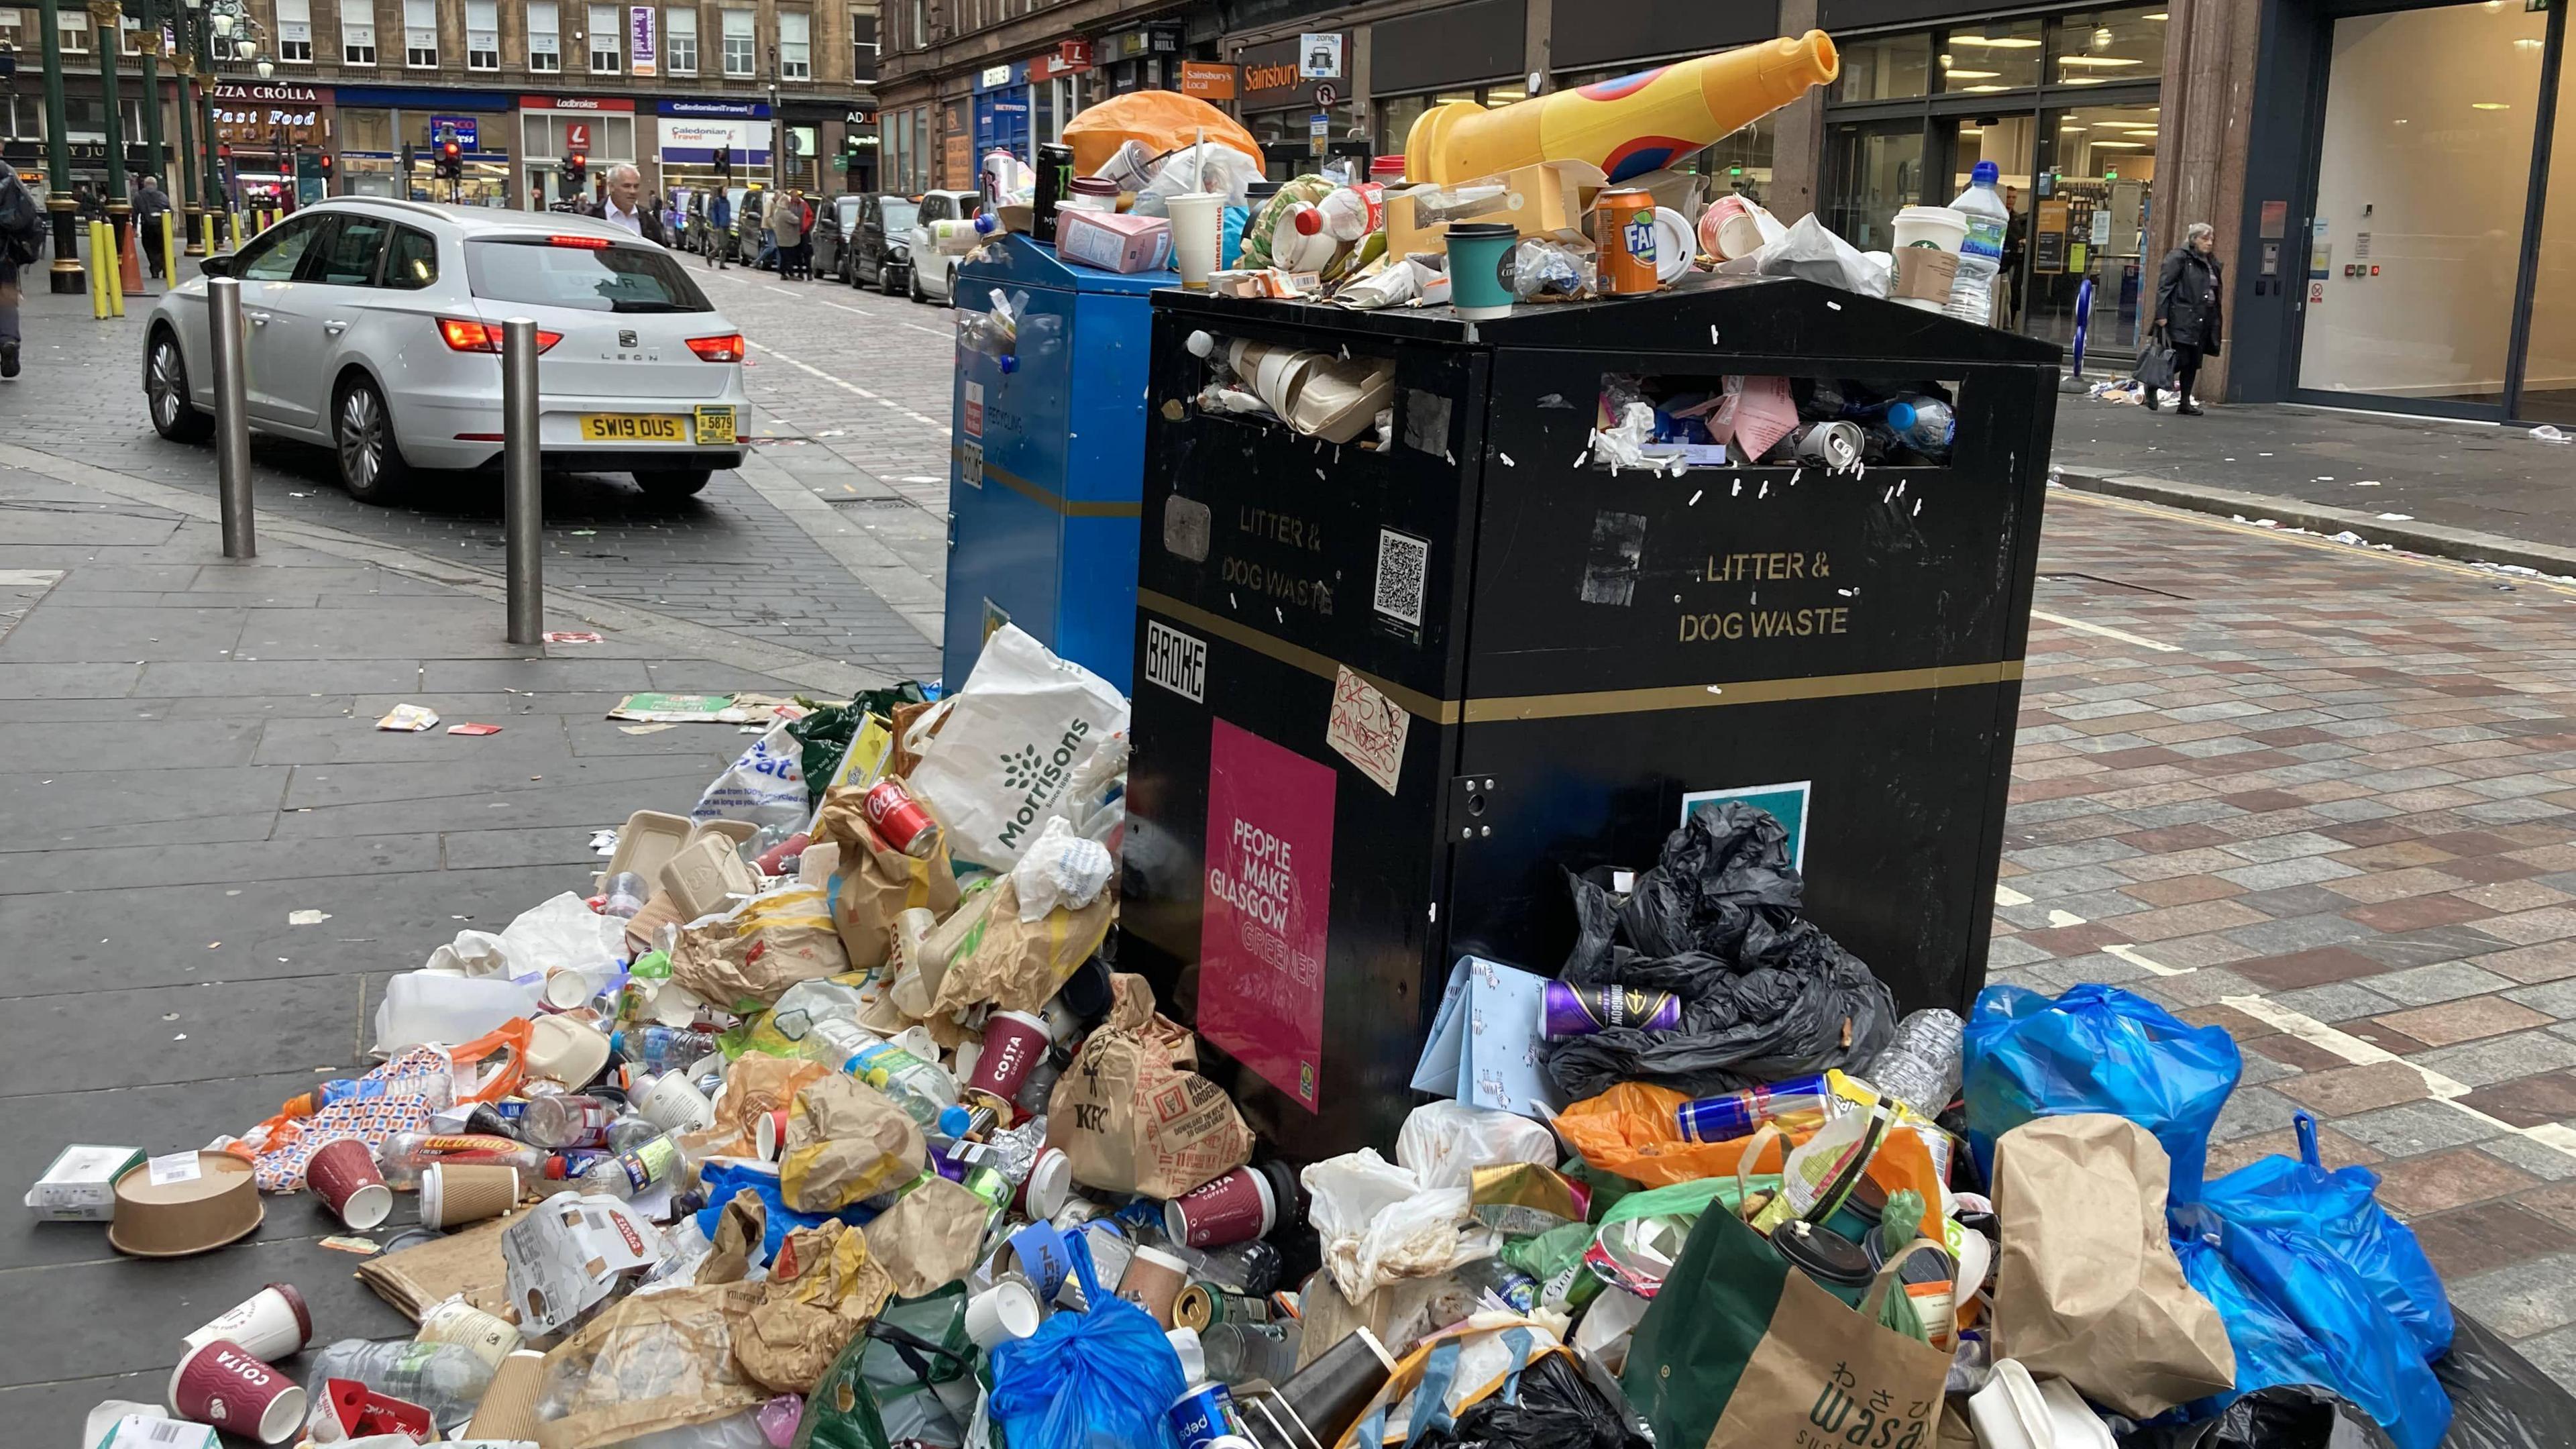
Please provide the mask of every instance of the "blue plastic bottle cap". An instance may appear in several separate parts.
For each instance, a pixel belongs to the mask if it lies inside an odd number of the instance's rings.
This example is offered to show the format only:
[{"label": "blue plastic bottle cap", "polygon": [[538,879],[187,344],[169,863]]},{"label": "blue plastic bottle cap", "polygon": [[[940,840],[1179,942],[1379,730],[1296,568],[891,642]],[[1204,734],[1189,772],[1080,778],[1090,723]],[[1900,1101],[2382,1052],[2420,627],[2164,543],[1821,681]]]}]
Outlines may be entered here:
[{"label": "blue plastic bottle cap", "polygon": [[1900,433],[1910,431],[1915,425],[1918,415],[1917,409],[1911,403],[1898,402],[1891,404],[1887,414],[1887,419],[1891,427]]},{"label": "blue plastic bottle cap", "polygon": [[2000,178],[1999,166],[1994,162],[1981,160],[1972,167],[1972,184],[1992,185]]},{"label": "blue plastic bottle cap", "polygon": [[942,1134],[951,1139],[962,1138],[972,1125],[971,1113],[961,1105],[952,1104],[943,1108],[939,1115],[939,1128]]}]

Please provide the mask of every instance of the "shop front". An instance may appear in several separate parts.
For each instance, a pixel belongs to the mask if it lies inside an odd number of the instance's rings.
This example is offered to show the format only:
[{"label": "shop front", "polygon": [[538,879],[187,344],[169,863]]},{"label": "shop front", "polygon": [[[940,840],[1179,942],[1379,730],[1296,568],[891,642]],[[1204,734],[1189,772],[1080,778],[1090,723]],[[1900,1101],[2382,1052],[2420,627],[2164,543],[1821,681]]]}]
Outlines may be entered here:
[{"label": "shop front", "polygon": [[996,150],[1004,150],[1033,165],[1032,116],[1032,89],[1025,61],[987,66],[976,75],[972,101],[974,155],[979,165],[981,158]]},{"label": "shop front", "polygon": [[1375,148],[1382,154],[1400,153],[1415,121],[1434,105],[1471,100],[1490,107],[1527,99],[1529,78],[1523,68],[1526,51],[1526,0],[1469,0],[1462,4],[1395,17],[1375,23],[1370,38],[1371,113]]},{"label": "shop front", "polygon": [[1352,135],[1359,126],[1359,98],[1353,94],[1354,34],[1350,31],[1304,34],[1231,50],[1231,57],[1239,70],[1236,111],[1263,149],[1271,178],[1282,180],[1322,164],[1324,140]]},{"label": "shop front", "polygon": [[1177,24],[1154,24],[1116,32],[1098,38],[1092,46],[1098,90],[1095,100],[1142,90],[1178,89],[1182,28]]},{"label": "shop front", "polygon": [[881,126],[877,112],[852,109],[845,113],[838,176],[842,189],[852,193],[866,194],[878,191],[882,146]]},{"label": "shop front", "polygon": [[[344,194],[406,198],[418,201],[496,207],[513,205],[514,97],[488,92],[341,86],[335,94],[340,183]],[[462,148],[463,176],[454,184],[434,179],[430,148],[442,130],[452,133]]]},{"label": "shop front", "polygon": [[289,83],[240,83],[221,81],[208,88],[215,143],[229,149],[236,205],[287,209],[321,199],[321,185],[298,188],[299,159],[309,154],[320,155],[332,148],[333,90]]},{"label": "shop front", "polygon": [[1059,140],[1068,121],[1100,96],[1093,74],[1091,43],[1086,39],[1070,39],[1026,61],[1031,101],[1031,132],[1035,145]]},{"label": "shop front", "polygon": [[[2146,255],[2159,139],[2167,12],[2160,4],[1956,20],[1900,32],[1847,35],[1836,30],[1837,6],[1827,3],[1824,22],[1841,46],[1841,73],[1825,104],[1822,219],[1863,251],[1888,249],[1895,211],[1910,204],[1945,206],[1965,188],[1978,161],[1994,161],[2009,212],[1995,324],[2061,345],[2072,343],[2085,282],[2091,281],[2088,351],[2095,356],[2133,355],[2151,312],[2156,258]],[[1887,8],[1888,0],[1846,0],[1856,20]]]},{"label": "shop front", "polygon": [[700,100],[664,100],[657,104],[659,188],[689,192],[770,182],[771,111],[767,103]]},{"label": "shop front", "polygon": [[563,163],[576,154],[585,159],[585,179],[577,190],[582,197],[594,194],[611,166],[636,164],[648,193],[660,186],[653,157],[638,155],[635,102],[630,98],[522,95],[518,117],[523,168],[522,207],[541,211],[554,201],[575,199],[564,183]]}]

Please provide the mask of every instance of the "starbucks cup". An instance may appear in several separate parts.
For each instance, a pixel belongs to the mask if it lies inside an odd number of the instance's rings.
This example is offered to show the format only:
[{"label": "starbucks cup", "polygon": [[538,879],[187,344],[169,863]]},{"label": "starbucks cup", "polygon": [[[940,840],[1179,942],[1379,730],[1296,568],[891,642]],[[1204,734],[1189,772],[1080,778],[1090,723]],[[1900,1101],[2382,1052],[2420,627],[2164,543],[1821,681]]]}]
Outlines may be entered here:
[{"label": "starbucks cup", "polygon": [[1170,226],[1175,262],[1185,289],[1204,290],[1217,263],[1225,200],[1223,194],[1192,193],[1167,197],[1166,208]]},{"label": "starbucks cup", "polygon": [[1274,1189],[1265,1175],[1248,1167],[1239,1167],[1164,1205],[1164,1231],[1174,1241],[1203,1250],[1249,1241],[1266,1235],[1276,1223],[1278,1210]]},{"label": "starbucks cup", "polygon": [[170,1404],[180,1418],[204,1424],[266,1444],[287,1443],[304,1425],[308,1407],[307,1390],[233,1341],[218,1339],[189,1348],[172,1372],[169,1393]]},{"label": "starbucks cup", "polygon": [[521,1192],[517,1168],[505,1165],[437,1163],[424,1170],[420,1186],[420,1209],[423,1225],[442,1230],[499,1216],[514,1208]]},{"label": "starbucks cup", "polygon": [[987,1291],[970,1298],[966,1306],[965,1327],[973,1341],[988,1352],[1011,1340],[1028,1338],[1036,1332],[1043,1316],[1037,1295],[1029,1283],[1016,1277],[1003,1276]]},{"label": "starbucks cup", "polygon": [[267,1285],[255,1295],[185,1336],[184,1345],[191,1349],[219,1340],[229,1341],[261,1361],[276,1361],[298,1353],[312,1340],[311,1316],[298,1290],[291,1285],[278,1283]]},{"label": "starbucks cup", "polygon": [[394,1201],[368,1146],[358,1139],[346,1138],[326,1144],[308,1159],[306,1180],[348,1227],[356,1231],[368,1231],[382,1224],[390,1214]]}]

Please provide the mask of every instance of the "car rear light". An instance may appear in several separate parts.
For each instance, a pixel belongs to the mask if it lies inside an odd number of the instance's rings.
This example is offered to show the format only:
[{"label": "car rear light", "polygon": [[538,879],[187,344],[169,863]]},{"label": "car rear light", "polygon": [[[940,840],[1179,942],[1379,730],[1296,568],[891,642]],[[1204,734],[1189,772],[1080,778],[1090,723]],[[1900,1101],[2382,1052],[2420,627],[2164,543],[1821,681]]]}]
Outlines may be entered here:
[{"label": "car rear light", "polygon": [[[442,339],[453,351],[499,354],[503,349],[504,327],[473,319],[440,318],[436,320]],[[537,351],[542,355],[561,340],[561,334],[541,329],[536,332]]]},{"label": "car rear light", "polygon": [[609,248],[613,243],[609,238],[575,235],[550,235],[545,243],[550,246],[597,250]]},{"label": "car rear light", "polygon": [[745,354],[744,340],[740,334],[723,335],[688,339],[686,345],[701,360],[712,362],[741,362]]}]

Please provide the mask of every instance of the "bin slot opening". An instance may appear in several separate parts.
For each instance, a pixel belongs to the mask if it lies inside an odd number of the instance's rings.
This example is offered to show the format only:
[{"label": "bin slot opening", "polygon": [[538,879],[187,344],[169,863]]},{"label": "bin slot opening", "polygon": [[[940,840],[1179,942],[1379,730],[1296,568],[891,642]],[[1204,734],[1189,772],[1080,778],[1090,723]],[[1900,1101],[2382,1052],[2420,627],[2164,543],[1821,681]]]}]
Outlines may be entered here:
[{"label": "bin slot opening", "polygon": [[1206,363],[1207,381],[1192,400],[1198,410],[1208,416],[1282,425],[1294,433],[1337,445],[1352,444],[1374,451],[1386,448],[1393,425],[1395,358],[1342,348],[1332,351],[1294,347],[1199,331],[1187,338],[1188,350]]},{"label": "bin slot opening", "polygon": [[1611,373],[1602,376],[1588,461],[1596,469],[1611,471],[1642,468],[1673,472],[1763,465],[1817,467],[1838,473],[1865,467],[1947,467],[1955,449],[1955,414],[1961,383],[1950,381],[1728,375]]}]

